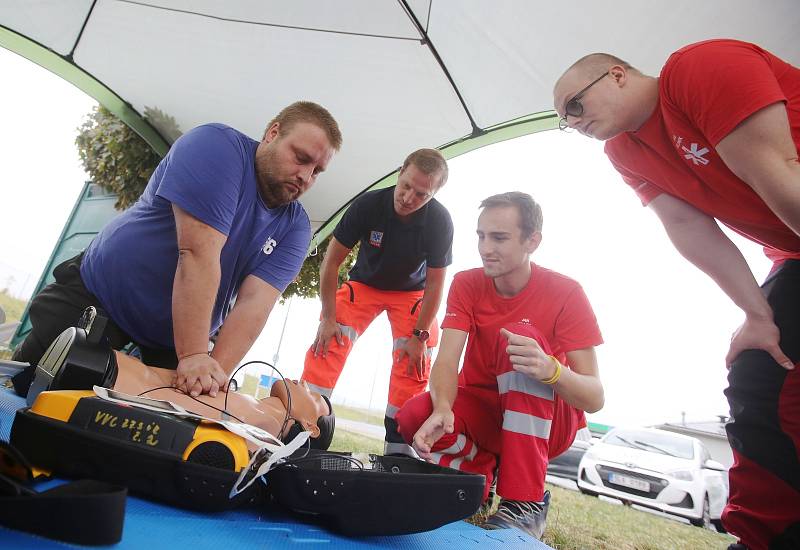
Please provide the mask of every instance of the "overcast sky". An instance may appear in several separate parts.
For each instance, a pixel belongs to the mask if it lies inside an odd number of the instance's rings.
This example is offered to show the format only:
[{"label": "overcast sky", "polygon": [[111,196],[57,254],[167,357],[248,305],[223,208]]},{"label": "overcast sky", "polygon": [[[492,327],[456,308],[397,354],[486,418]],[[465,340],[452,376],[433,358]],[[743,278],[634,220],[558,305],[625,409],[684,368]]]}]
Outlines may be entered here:
[{"label": "overcast sky", "polygon": [[[544,215],[543,243],[532,260],[574,278],[582,284],[594,308],[606,343],[598,348],[601,375],[606,391],[606,407],[589,419],[606,424],[648,424],[680,420],[683,411],[688,420],[706,420],[727,412],[724,358],[730,335],[744,317],[712,282],[675,253],[657,219],[622,182],[604,156],[601,144],[578,135],[550,131],[487,147],[450,161],[451,178],[437,197],[451,212],[455,224],[454,261],[448,274],[479,266],[475,233],[479,201],[486,196],[511,189],[529,192],[542,204]],[[74,142],[77,128],[95,102],[68,83],[0,47],[0,69],[4,82],[0,105],[0,195],[3,207],[3,227],[0,233],[0,284],[20,296],[28,296],[34,287],[87,176],[81,168]],[[334,394],[334,401],[383,410],[386,404],[391,344],[388,322],[382,315],[358,342]],[[319,312],[319,302],[296,300],[275,309],[265,330],[247,358],[273,361],[283,332],[277,366],[288,376],[300,375],[304,351],[310,345]],[[770,268],[759,247],[735,237],[760,281]],[[407,154],[399,150],[398,165]],[[323,174],[316,185],[327,184]]]}]

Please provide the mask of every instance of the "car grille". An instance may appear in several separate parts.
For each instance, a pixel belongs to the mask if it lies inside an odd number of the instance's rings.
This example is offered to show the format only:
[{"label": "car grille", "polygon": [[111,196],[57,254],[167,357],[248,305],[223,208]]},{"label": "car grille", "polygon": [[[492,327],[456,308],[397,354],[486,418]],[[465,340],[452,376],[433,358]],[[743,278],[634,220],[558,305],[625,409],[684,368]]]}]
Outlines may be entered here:
[{"label": "car grille", "polygon": [[[596,465],[596,469],[601,478],[603,485],[612,489],[639,496],[654,499],[658,496],[661,491],[668,486],[668,481],[662,478],[656,477],[621,469],[600,465]],[[609,480],[609,473],[613,473],[648,482],[651,490],[647,492],[641,490],[612,483]]]}]

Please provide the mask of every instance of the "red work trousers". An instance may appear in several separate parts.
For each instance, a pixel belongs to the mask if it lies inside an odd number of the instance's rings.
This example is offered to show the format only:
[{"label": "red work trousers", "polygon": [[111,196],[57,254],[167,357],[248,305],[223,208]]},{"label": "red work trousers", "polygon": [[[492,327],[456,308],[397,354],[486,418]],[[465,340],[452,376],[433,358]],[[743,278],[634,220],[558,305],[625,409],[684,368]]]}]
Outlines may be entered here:
[{"label": "red work trousers", "polygon": [[[494,365],[487,367],[495,371],[497,387],[459,386],[453,409],[454,417],[454,432],[443,436],[432,448],[433,460],[440,465],[486,476],[485,499],[488,494],[499,459],[497,492],[506,499],[528,501],[542,501],[548,460],[562,453],[571,445],[577,430],[587,425],[583,412],[567,404],[554,392],[553,388],[513,369],[506,351],[507,340],[498,333]],[[407,443],[411,444],[415,433],[433,411],[429,392],[411,399],[399,412],[397,418],[400,433]],[[549,345],[541,334],[533,327],[523,324],[515,324],[505,327],[511,332],[535,338],[546,353],[551,353]]]}]

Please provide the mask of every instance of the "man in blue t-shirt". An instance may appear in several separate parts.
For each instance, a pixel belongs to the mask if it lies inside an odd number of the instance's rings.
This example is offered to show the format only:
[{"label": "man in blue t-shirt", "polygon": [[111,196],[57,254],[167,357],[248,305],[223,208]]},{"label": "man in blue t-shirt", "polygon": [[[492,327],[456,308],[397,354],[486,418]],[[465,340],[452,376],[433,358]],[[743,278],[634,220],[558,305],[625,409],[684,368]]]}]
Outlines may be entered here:
[{"label": "man in blue t-shirt", "polygon": [[[335,229],[320,270],[321,319],[315,341],[307,353],[302,378],[321,394],[330,396],[355,341],[381,312],[387,312],[393,335],[393,359],[385,421],[386,433],[385,454],[415,454],[397,432],[396,413],[407,400],[425,390],[430,368],[430,355],[438,340],[438,328],[434,320],[441,300],[446,269],[452,260],[453,225],[448,211],[432,197],[447,181],[448,167],[440,152],[434,149],[421,149],[408,156],[399,173],[396,186],[367,193],[355,199]],[[337,292],[338,268],[352,248],[361,242],[356,262],[349,274],[349,279]]]},{"label": "man in blue t-shirt", "polygon": [[[175,386],[193,395],[217,393],[262,330],[278,296],[295,277],[305,257],[311,233],[309,218],[297,199],[312,186],[342,143],[337,121],[322,106],[309,102],[297,102],[285,108],[271,121],[260,143],[222,123],[199,126],[178,139],[154,172],[141,198],[129,209],[106,226],[81,255],[58,266],[54,272],[56,280],[35,297],[29,309],[33,330],[13,354],[15,359],[36,364],[49,344],[66,328],[74,325],[87,306],[101,307],[110,320],[105,332],[117,350],[133,341],[140,349],[145,363],[176,369]],[[17,390],[27,394],[27,384],[18,379]],[[218,335],[212,350],[209,341],[212,334]]]}]

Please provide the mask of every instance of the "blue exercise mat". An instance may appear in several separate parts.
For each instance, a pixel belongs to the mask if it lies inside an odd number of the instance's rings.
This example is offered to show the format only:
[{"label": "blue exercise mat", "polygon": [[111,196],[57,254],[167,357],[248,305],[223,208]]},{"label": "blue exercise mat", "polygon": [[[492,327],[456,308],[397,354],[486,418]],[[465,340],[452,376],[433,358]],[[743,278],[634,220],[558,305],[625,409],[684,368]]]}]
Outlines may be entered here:
[{"label": "blue exercise mat", "polygon": [[[294,548],[305,545],[324,545],[331,550],[349,548],[389,548],[410,550],[436,548],[527,549],[546,550],[550,547],[516,529],[487,531],[462,521],[452,523],[430,532],[402,536],[351,538],[341,536],[309,523],[298,521],[297,517],[272,508],[241,510],[212,514],[197,513],[143,500],[129,495],[127,501],[123,540],[110,548],[146,550],[189,548],[193,550],[256,549],[275,549]],[[56,542],[0,527],[0,548],[28,549],[73,548],[77,546]],[[25,405],[25,400],[6,390],[0,388],[0,438],[7,441],[15,411]],[[51,481],[37,486],[38,491],[58,482]]]}]

